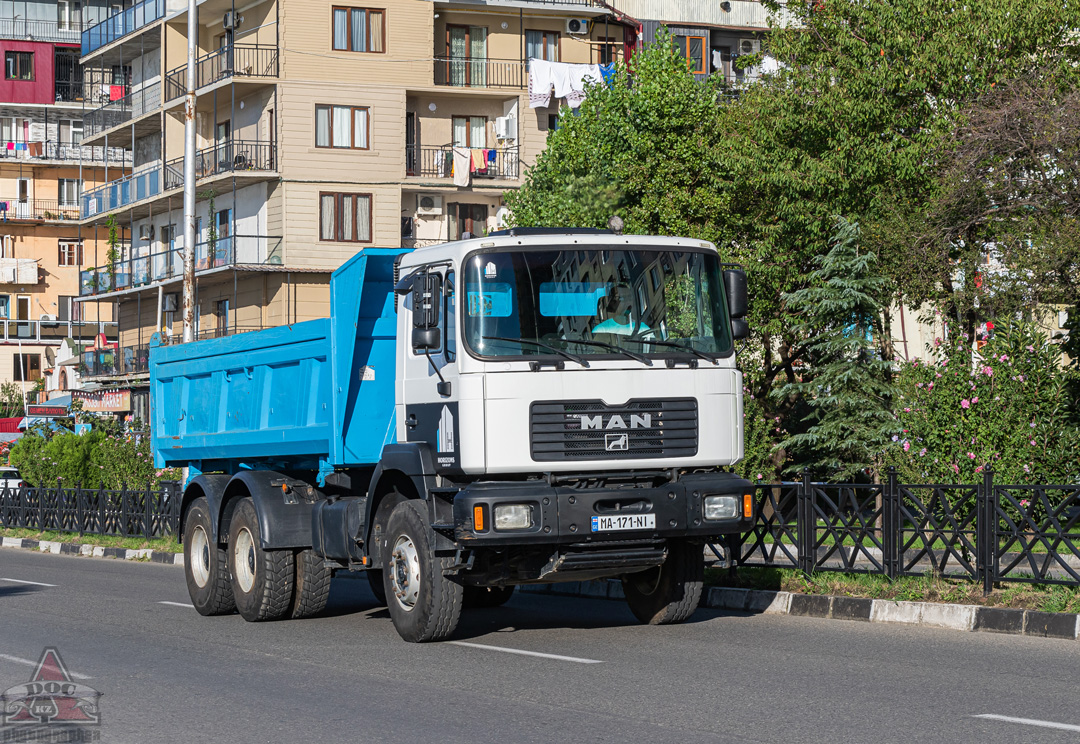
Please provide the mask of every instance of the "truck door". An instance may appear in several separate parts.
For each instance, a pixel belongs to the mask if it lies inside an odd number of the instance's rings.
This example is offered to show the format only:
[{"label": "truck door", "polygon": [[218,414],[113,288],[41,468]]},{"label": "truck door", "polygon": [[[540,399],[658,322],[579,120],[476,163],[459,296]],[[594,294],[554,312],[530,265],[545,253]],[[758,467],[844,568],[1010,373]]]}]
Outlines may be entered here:
[{"label": "truck door", "polygon": [[437,470],[449,473],[460,472],[459,419],[458,405],[459,379],[457,360],[457,313],[455,273],[446,266],[430,268],[416,281],[408,303],[411,309],[412,333],[404,353],[403,397],[406,442],[426,442],[430,446]]}]

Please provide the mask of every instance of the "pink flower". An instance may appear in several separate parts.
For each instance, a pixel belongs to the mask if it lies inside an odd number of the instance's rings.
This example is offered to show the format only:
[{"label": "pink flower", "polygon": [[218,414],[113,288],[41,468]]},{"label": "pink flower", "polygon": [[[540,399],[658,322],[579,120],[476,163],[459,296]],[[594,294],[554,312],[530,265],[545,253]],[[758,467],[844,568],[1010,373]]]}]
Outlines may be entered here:
[{"label": "pink flower", "polygon": [[763,478],[763,474],[760,473],[756,476],[758,480],[764,479]]},{"label": "pink flower", "polygon": [[1003,354],[999,356],[998,360],[1003,362],[1008,360],[1009,358],[1007,354]]},{"label": "pink flower", "polygon": [[984,467],[985,466],[979,465],[981,466],[977,466],[974,472],[976,473],[980,473],[983,471]]},{"label": "pink flower", "polygon": [[1025,381],[1024,375],[1018,375],[1017,379],[1019,380],[1017,381],[1024,382],[1024,379]]},{"label": "pink flower", "polygon": [[1028,344],[1027,349],[1030,352],[1034,352],[1035,350],[1033,346]]},{"label": "pink flower", "polygon": [[906,441],[903,444],[903,448],[905,452],[906,452],[910,450],[910,442]]},{"label": "pink flower", "polygon": [[968,399],[963,399],[960,404],[962,409],[967,409],[970,407],[970,403]]},{"label": "pink flower", "polygon": [[968,452],[967,454],[968,458],[973,460],[977,457],[976,456],[973,452]]},{"label": "pink flower", "polygon": [[977,396],[972,398],[972,404],[974,404],[978,402],[978,398]]},{"label": "pink flower", "polygon": [[993,374],[993,370],[990,366],[985,366],[982,371],[984,375],[988,376],[992,376]]},{"label": "pink flower", "polygon": [[956,474],[959,474],[960,471],[958,465],[955,463],[953,463],[952,466]]},{"label": "pink flower", "polygon": [[904,412],[910,413],[911,411],[912,410],[908,407],[905,407],[904,410]]},{"label": "pink flower", "polygon": [[1029,441],[1031,446],[1036,446],[1036,440],[1033,439]]},{"label": "pink flower", "polygon": [[926,452],[927,451],[925,447],[920,450],[919,455],[920,457],[925,456]]},{"label": "pink flower", "polygon": [[[1022,507],[1026,508],[1030,505],[1030,501],[1026,499],[1021,499],[1019,503]],[[1025,466],[1025,470],[1027,470],[1027,466]]]}]

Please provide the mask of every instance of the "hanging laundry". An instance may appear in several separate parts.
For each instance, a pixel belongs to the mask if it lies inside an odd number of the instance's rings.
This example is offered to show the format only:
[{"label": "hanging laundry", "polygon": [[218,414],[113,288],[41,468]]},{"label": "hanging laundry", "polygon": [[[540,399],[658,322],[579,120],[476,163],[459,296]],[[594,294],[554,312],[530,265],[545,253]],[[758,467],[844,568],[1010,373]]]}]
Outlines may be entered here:
[{"label": "hanging laundry", "polygon": [[471,163],[473,171],[485,170],[487,161],[485,151],[482,149],[473,149],[471,153]]},{"label": "hanging laundry", "polygon": [[27,150],[27,143],[23,142],[19,142],[21,143],[15,143],[15,147],[14,149],[18,151],[23,151]]},{"label": "hanging laundry", "polygon": [[471,159],[469,149],[455,147],[453,150],[453,181],[456,186],[463,187],[468,187],[470,183],[470,171]]},{"label": "hanging laundry", "polygon": [[712,66],[714,72],[719,71],[723,69],[723,56],[720,49],[713,49],[711,54]]},{"label": "hanging laundry", "polygon": [[7,145],[7,149],[10,150],[15,150],[15,144],[17,143],[12,142],[8,142]]},{"label": "hanging laundry", "polygon": [[550,101],[550,94],[552,85],[551,70],[551,63],[537,59],[529,59],[529,67],[528,88],[530,104],[530,108],[547,107]]},{"label": "hanging laundry", "polygon": [[575,109],[579,107],[586,94],[585,88],[586,84],[601,84],[603,80],[599,65],[578,64],[566,65],[570,82],[571,90],[566,96],[568,105]]},{"label": "hanging laundry", "polygon": [[614,63],[599,66],[601,75],[605,84],[609,87],[613,84],[615,76],[616,67]]},{"label": "hanging laundry", "polygon": [[497,149],[490,149],[486,151],[487,155],[487,160],[489,164],[495,164],[497,160]]}]

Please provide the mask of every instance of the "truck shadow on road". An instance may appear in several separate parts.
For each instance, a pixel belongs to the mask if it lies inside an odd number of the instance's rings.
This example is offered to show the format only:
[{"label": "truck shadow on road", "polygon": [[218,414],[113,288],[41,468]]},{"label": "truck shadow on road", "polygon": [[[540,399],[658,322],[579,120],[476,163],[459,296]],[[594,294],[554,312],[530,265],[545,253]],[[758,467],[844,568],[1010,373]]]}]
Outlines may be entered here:
[{"label": "truck shadow on road", "polygon": [[0,599],[7,597],[36,592],[41,590],[43,587],[23,585],[13,586],[6,586],[0,585]]}]

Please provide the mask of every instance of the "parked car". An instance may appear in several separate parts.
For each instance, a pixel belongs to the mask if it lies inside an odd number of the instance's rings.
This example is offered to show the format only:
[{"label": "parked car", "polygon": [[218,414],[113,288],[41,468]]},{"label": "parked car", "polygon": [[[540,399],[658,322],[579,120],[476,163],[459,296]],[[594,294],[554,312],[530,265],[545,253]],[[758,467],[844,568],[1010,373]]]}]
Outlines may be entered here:
[{"label": "parked car", "polygon": [[0,467],[0,488],[10,488],[15,489],[21,487],[23,482],[20,475],[16,469],[11,467]]}]

